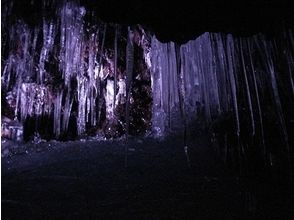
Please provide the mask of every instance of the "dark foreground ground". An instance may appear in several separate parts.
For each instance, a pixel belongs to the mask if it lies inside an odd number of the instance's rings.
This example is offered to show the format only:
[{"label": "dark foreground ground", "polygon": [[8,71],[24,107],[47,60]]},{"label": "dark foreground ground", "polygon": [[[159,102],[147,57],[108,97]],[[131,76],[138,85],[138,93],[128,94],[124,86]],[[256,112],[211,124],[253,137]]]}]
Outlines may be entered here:
[{"label": "dark foreground ground", "polygon": [[201,136],[189,142],[190,168],[180,139],[170,139],[162,142],[149,139],[145,140],[130,140],[128,146],[128,165],[125,169],[125,146],[123,141],[82,141],[62,143],[58,142],[49,142],[30,146],[27,151],[10,157],[2,158],[2,219],[136,219],[140,220],[179,219],[294,219],[294,198],[288,183],[283,184],[271,183],[265,180],[252,180],[234,177],[216,158],[205,136]]}]

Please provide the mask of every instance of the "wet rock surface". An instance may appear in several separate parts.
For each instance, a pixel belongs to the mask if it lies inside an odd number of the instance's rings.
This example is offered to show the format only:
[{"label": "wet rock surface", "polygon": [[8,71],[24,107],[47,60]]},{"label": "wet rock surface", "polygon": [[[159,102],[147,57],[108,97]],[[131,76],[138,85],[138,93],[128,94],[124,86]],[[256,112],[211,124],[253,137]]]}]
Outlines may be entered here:
[{"label": "wet rock surface", "polygon": [[[86,140],[63,142],[52,141],[35,144],[27,144],[27,154],[16,154],[2,158],[2,219],[293,219],[293,211],[294,197],[289,185],[284,182],[282,186],[275,182],[271,182],[260,179],[237,178],[219,161],[215,159],[213,149],[210,145],[206,136],[202,135],[188,142],[188,151],[190,162],[189,168],[181,138],[169,138],[163,141],[148,139],[130,139],[126,147],[124,140],[106,141]],[[127,166],[125,167],[125,154],[127,148]]]}]

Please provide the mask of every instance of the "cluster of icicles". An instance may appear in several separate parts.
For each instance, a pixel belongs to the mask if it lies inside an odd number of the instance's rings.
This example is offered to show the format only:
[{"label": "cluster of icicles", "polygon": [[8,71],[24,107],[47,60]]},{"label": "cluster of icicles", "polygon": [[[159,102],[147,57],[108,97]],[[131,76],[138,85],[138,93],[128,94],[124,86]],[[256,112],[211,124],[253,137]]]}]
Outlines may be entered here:
[{"label": "cluster of icicles", "polygon": [[[67,131],[72,110],[74,99],[78,104],[78,109],[76,114],[77,130],[77,134],[80,135],[86,131],[86,125],[95,126],[99,120],[102,106],[102,98],[106,98],[107,117],[112,117],[114,107],[116,102],[116,98],[114,94],[121,93],[126,93],[125,83],[123,79],[117,82],[117,57],[118,25],[115,26],[114,59],[106,56],[104,52],[104,45],[107,25],[103,23],[89,27],[85,25],[85,21],[86,9],[73,2],[65,2],[58,12],[57,21],[43,19],[43,26],[32,29],[20,19],[14,25],[9,28],[9,39],[6,43],[8,46],[8,56],[3,63],[2,74],[2,85],[8,96],[13,99],[10,103],[15,109],[15,118],[19,117],[23,123],[28,116],[54,115],[54,133],[57,137],[63,132]],[[101,78],[105,79],[110,71],[114,72],[114,83],[108,83],[106,87],[112,87],[106,93],[106,95],[101,92],[100,84]],[[132,64],[133,60],[129,59],[126,65],[127,73],[128,77],[126,84],[132,77],[133,66]],[[128,34],[127,47],[132,48],[132,33],[129,29]],[[109,67],[103,66],[103,59],[109,60]],[[130,49],[126,51],[129,58],[133,56],[127,53],[133,53]],[[116,91],[118,86],[121,91]],[[72,85],[74,81],[78,85]]]},{"label": "cluster of icicles", "polygon": [[[192,122],[203,116],[206,125],[215,122],[216,118],[224,117],[228,114],[233,116],[233,132],[236,137],[246,139],[249,135],[252,139],[257,138],[262,146],[264,157],[272,157],[267,152],[265,142],[272,133],[268,132],[268,124],[273,127],[282,141],[285,153],[289,155],[289,132],[293,122],[294,85],[293,81],[294,61],[294,40],[292,31],[285,31],[275,39],[267,39],[262,35],[245,38],[235,37],[218,33],[207,33],[183,45],[178,45],[172,42],[168,43],[160,43],[154,35],[151,41],[151,50],[145,52],[145,63],[151,69],[153,102],[152,117],[152,129],[155,135],[162,136],[173,130],[184,129]],[[20,115],[22,122],[29,116],[49,114],[54,114],[54,132],[57,137],[68,129],[69,119],[72,113],[73,100],[77,100],[77,132],[79,136],[85,132],[87,123],[94,127],[101,114],[99,82],[109,69],[105,69],[102,64],[103,49],[105,40],[106,25],[96,25],[86,30],[84,18],[86,14],[86,9],[73,2],[68,2],[60,7],[57,21],[43,19],[43,27],[31,29],[21,20],[12,25],[8,34],[9,40],[4,47],[8,47],[9,54],[4,59],[2,67],[2,89],[15,98],[15,116]],[[134,57],[130,28],[127,37],[126,58],[126,96],[130,96],[130,87],[132,76]],[[114,41],[114,63],[110,67],[114,72],[114,76],[116,80],[117,40],[117,30]],[[56,83],[60,79],[60,86],[50,87],[47,82],[53,79]],[[77,85],[72,85],[72,78],[76,79]],[[117,83],[115,79],[112,86],[117,89]],[[238,152],[243,152],[246,146],[242,146]],[[115,94],[111,101],[115,107]],[[119,92],[114,89],[113,94]],[[128,108],[126,112],[128,121]],[[108,109],[111,116],[112,111]]]},{"label": "cluster of icicles", "polygon": [[171,132],[176,128],[183,129],[189,126],[189,122],[201,121],[199,117],[203,118],[202,124],[206,124],[212,133],[216,132],[216,138],[222,139],[218,142],[223,145],[223,155],[226,159],[229,154],[239,155],[239,165],[241,160],[248,160],[248,155],[253,152],[261,155],[265,162],[270,164],[287,162],[287,166],[291,166],[290,158],[292,149],[293,139],[290,134],[293,128],[294,108],[294,86],[293,82],[294,62],[294,40],[292,30],[285,31],[273,39],[268,39],[261,34],[246,38],[235,37],[218,33],[206,33],[196,39],[180,46],[172,42],[163,44],[154,37],[152,41],[152,60],[153,119],[153,129],[160,135]]}]

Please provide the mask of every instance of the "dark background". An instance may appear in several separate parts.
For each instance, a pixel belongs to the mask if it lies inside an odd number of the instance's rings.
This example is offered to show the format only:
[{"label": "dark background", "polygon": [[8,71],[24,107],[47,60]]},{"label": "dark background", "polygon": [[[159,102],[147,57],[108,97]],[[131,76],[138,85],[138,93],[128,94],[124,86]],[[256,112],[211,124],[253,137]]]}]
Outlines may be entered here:
[{"label": "dark background", "polygon": [[[293,28],[294,24],[293,13],[293,9],[291,1],[276,1],[266,0],[244,1],[209,0],[193,1],[166,1],[146,0],[142,1],[120,0],[80,0],[81,5],[86,6],[87,12],[92,11],[103,21],[124,24],[142,24],[156,34],[157,38],[162,41],[175,41],[179,43],[183,43],[198,36],[207,31],[212,32],[223,32],[241,36],[246,36],[261,32],[270,36],[286,28]],[[53,0],[46,1],[26,0],[15,1],[14,10],[13,12],[17,17],[25,19],[27,23],[34,25],[42,21],[42,16],[50,16],[54,17],[57,11],[57,6],[62,2]],[[8,1],[2,1],[3,6]],[[45,8],[43,2],[47,2]],[[2,7],[2,14],[5,9]]]}]

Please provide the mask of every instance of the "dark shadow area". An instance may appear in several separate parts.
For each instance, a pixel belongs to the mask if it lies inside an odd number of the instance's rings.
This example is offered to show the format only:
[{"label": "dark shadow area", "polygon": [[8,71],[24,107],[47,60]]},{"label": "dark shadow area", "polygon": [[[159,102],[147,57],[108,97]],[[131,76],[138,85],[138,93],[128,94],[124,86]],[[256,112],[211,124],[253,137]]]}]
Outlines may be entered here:
[{"label": "dark shadow area", "polygon": [[206,135],[202,134],[193,139],[188,141],[188,154],[190,162],[190,167],[187,161],[181,138],[170,138],[164,141],[134,139],[128,142],[128,163],[125,169],[125,146],[123,141],[103,142],[92,141],[84,142],[49,142],[29,147],[27,153],[6,158],[2,160],[2,219],[9,219],[293,219],[294,198],[291,183],[265,178],[237,177],[231,169],[223,164],[216,156],[214,148]]}]

